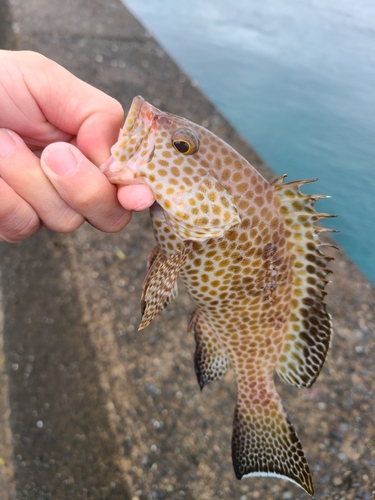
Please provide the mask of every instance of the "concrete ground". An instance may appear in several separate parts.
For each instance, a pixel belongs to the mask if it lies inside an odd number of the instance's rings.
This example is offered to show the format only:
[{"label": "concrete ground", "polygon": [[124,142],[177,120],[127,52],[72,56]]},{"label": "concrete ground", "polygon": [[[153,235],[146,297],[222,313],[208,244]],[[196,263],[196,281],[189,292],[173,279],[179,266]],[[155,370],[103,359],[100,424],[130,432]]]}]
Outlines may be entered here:
[{"label": "concrete ground", "polygon": [[[140,318],[139,297],[148,253],[154,245],[147,212],[135,215],[130,225],[121,234],[106,235],[87,225],[72,235],[60,235],[45,231],[17,245],[0,243],[0,327],[1,333],[0,360],[3,370],[0,386],[0,499],[60,500],[69,499],[151,500],[176,499],[194,500],[307,499],[307,495],[291,483],[276,479],[256,478],[237,481],[231,467],[230,440],[236,385],[232,373],[200,393],[193,369],[194,339],[185,333],[191,304],[185,292],[146,330],[136,332]],[[39,51],[119,100],[127,110],[134,95],[140,94],[157,106],[207,126],[248,158],[269,180],[274,175],[118,0],[12,0],[10,10],[4,0],[0,0],[0,46]],[[297,390],[279,384],[281,395],[300,436],[312,470],[317,499],[375,499],[375,289],[341,250],[335,254],[333,282],[328,288],[329,309],[334,319],[335,335],[330,356],[318,380],[311,390]]]}]

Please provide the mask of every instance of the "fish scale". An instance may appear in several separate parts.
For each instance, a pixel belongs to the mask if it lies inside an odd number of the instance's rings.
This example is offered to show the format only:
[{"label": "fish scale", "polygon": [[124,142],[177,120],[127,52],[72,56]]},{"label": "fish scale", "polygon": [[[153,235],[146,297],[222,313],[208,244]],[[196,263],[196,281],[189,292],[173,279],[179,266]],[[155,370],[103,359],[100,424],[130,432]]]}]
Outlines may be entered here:
[{"label": "fish scale", "polygon": [[185,119],[160,111],[139,97],[135,97],[118,141],[112,148],[112,157],[101,167],[111,182],[126,184],[145,183],[152,189],[156,200],[150,211],[157,246],[150,255],[142,296],[143,312],[140,329],[145,328],[177,294],[177,274],[181,278],[196,307],[188,328],[195,338],[196,346],[194,358],[195,370],[200,387],[222,378],[231,365],[236,374],[238,392],[233,424],[232,455],[234,470],[237,478],[253,476],[277,476],[296,483],[312,496],[314,491],[310,472],[300,441],[275,388],[273,377],[275,370],[286,383],[299,387],[310,387],[319,374],[330,346],[332,326],[324,301],[328,270],[326,266],[331,257],[323,256],[319,234],[324,230],[315,223],[330,215],[316,213],[314,205],[319,196],[301,194],[300,187],[308,181],[285,182],[285,175],[269,184],[254,167],[222,140],[204,128]]}]

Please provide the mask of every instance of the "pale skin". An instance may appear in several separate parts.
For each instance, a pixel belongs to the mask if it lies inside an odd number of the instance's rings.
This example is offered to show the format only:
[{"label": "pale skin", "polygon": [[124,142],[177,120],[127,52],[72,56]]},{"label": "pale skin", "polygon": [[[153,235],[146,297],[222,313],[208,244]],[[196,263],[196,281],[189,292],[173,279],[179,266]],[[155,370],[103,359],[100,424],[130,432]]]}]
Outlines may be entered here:
[{"label": "pale skin", "polygon": [[0,50],[0,241],[17,242],[31,236],[44,226],[54,231],[65,233],[75,231],[86,221],[103,232],[119,232],[130,220],[132,211],[140,211],[150,206],[155,199],[151,191],[146,185],[122,186],[118,188],[110,183],[98,167],[110,157],[110,148],[116,141],[124,116],[122,107],[116,100],[72,75],[61,66],[39,54],[31,52],[14,52]]}]

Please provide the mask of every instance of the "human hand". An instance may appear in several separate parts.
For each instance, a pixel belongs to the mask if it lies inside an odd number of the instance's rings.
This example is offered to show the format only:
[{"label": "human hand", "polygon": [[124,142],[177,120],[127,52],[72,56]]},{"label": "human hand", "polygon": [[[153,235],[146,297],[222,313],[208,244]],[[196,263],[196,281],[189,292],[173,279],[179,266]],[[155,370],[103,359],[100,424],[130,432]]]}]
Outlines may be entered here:
[{"label": "human hand", "polygon": [[86,219],[98,229],[109,232],[119,231],[129,222],[132,210],[141,210],[151,205],[154,199],[148,187],[143,185],[116,187],[110,183],[97,167],[109,158],[111,146],[115,143],[123,118],[123,110],[117,101],[77,78],[56,63],[36,53],[30,52],[12,52],[0,50],[0,240],[15,242],[32,235],[43,226],[58,232],[70,232],[76,230]]}]

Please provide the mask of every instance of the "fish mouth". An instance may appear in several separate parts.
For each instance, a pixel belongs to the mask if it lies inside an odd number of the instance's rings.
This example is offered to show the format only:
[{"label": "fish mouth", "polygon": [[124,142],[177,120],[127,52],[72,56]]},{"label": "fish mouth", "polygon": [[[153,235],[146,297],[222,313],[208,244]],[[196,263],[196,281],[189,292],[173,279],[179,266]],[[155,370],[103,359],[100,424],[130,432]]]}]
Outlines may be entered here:
[{"label": "fish mouth", "polygon": [[124,185],[145,184],[144,179],[139,174],[141,167],[151,161],[154,153],[155,145],[156,124],[155,119],[160,112],[155,108],[144,100],[141,96],[137,96],[133,100],[125,121],[124,125],[120,132],[118,140],[111,149],[111,156],[100,168],[111,183]]}]

